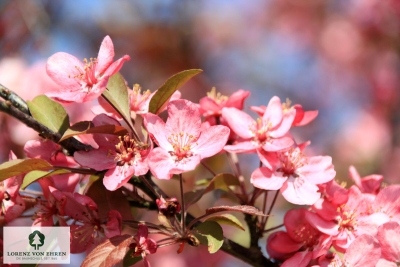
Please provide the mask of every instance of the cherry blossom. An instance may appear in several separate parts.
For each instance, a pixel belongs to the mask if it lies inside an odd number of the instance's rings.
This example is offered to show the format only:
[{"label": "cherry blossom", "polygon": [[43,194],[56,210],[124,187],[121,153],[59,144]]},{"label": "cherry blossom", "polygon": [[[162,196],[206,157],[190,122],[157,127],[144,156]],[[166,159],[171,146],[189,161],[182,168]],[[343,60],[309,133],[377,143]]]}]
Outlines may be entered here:
[{"label": "cherry blossom", "polygon": [[229,152],[239,153],[254,152],[261,150],[270,151],[279,151],[290,147],[294,143],[291,137],[286,136],[290,128],[295,116],[295,111],[289,111],[284,114],[282,110],[280,99],[278,97],[274,96],[270,101],[264,115],[256,120],[256,121],[247,114],[246,113],[235,108],[222,108],[222,115],[230,127],[237,135],[244,139],[233,145],[227,145],[224,149]]},{"label": "cherry blossom", "polygon": [[255,187],[266,190],[280,190],[286,200],[294,204],[302,205],[306,204],[313,205],[320,197],[320,193],[317,185],[331,181],[334,177],[336,173],[334,170],[331,157],[325,156],[306,157],[298,147],[292,148],[284,152],[270,153],[265,156],[270,167],[262,167],[257,169],[252,173],[250,181]]},{"label": "cherry blossom", "polygon": [[97,58],[84,59],[83,63],[78,59],[76,57],[64,52],[59,52],[53,55],[48,59],[46,69],[49,76],[61,87],[58,91],[46,93],[46,95],[58,101],[66,103],[74,102],[83,103],[99,97],[106,88],[109,77],[118,72],[125,61],[130,60],[130,56],[126,55],[114,62],[114,47],[110,37],[106,36],[103,40]]},{"label": "cherry blossom", "polygon": [[382,253],[382,258],[390,262],[396,263],[400,263],[400,246],[399,242],[400,238],[400,227],[399,223],[395,222],[387,222],[379,227],[377,236],[381,247]]},{"label": "cherry blossom", "polygon": [[[148,169],[147,156],[151,148],[146,144],[137,141],[133,139],[127,134],[123,136],[118,136],[107,134],[94,134],[93,137],[96,142],[99,146],[99,148],[88,151],[79,151],[74,154],[74,159],[83,166],[92,168],[99,171],[103,170],[107,170],[104,176],[103,182],[106,188],[112,191],[117,189],[124,185],[133,175],[143,175],[147,173]],[[97,116],[93,119],[93,123],[95,126],[106,125],[120,125],[117,121],[103,114]]]},{"label": "cherry blossom", "polygon": [[151,172],[159,179],[170,179],[173,174],[179,174],[186,171],[194,170],[201,160],[214,155],[221,151],[227,140],[230,132],[227,127],[219,125],[218,126],[202,127],[199,110],[195,104],[186,100],[176,100],[170,102],[167,107],[168,113],[168,118],[165,123],[158,116],[149,113],[145,115],[145,125],[150,135],[159,147],[152,150],[148,157],[149,164]]},{"label": "cherry blossom", "polygon": [[151,266],[148,260],[147,259],[147,254],[152,254],[156,253],[157,249],[157,242],[150,238],[148,238],[148,230],[147,226],[143,224],[139,224],[138,227],[137,233],[134,237],[135,242],[133,243],[129,246],[133,251],[131,255],[133,257],[142,256],[144,263],[145,267],[149,267]]}]

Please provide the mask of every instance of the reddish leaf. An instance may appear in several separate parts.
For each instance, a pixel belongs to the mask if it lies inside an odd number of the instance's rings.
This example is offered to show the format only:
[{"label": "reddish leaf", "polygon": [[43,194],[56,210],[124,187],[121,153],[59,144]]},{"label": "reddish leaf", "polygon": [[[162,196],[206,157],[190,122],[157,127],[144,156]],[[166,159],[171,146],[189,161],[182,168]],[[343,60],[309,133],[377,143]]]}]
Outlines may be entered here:
[{"label": "reddish leaf", "polygon": [[256,208],[252,206],[242,205],[238,206],[222,206],[214,207],[206,209],[206,214],[211,214],[219,212],[228,211],[240,212],[253,215],[260,216],[268,216],[263,213]]},{"label": "reddish leaf", "polygon": [[121,262],[124,258],[134,237],[130,235],[122,235],[120,236],[116,236],[109,239],[99,245],[86,257],[81,266],[82,267],[106,267],[113,266]]},{"label": "reddish leaf", "polygon": [[121,136],[127,134],[128,132],[123,126],[113,125],[105,125],[97,126],[95,127],[92,122],[88,121],[83,121],[75,124],[66,130],[64,134],[60,140],[60,142],[71,137],[76,135],[89,134],[110,134],[117,135]]},{"label": "reddish leaf", "polygon": [[132,211],[128,201],[122,192],[122,189],[120,188],[114,191],[110,191],[105,188],[101,179],[98,179],[91,185],[86,194],[88,196],[93,199],[94,202],[98,205],[99,215],[100,218],[106,218],[109,211],[113,210],[117,210],[121,215],[123,220],[133,220]]}]

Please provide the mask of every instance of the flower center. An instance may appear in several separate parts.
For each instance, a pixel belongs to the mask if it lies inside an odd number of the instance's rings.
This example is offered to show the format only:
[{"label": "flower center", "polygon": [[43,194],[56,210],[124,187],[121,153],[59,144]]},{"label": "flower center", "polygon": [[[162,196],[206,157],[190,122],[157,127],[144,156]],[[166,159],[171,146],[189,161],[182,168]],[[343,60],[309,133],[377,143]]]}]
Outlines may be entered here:
[{"label": "flower center", "polygon": [[207,93],[207,96],[211,98],[216,101],[219,105],[220,104],[223,102],[227,101],[228,97],[223,95],[222,94],[218,92],[218,94],[215,87],[212,87],[211,91]]},{"label": "flower center", "polygon": [[270,123],[266,121],[261,118],[258,118],[256,122],[252,124],[249,128],[252,133],[253,133],[254,137],[254,141],[255,141],[260,144],[263,144],[268,141],[270,137],[268,133],[271,127],[271,123]]},{"label": "flower center", "polygon": [[147,90],[142,93],[141,92],[142,89],[139,84],[134,84],[133,89],[131,93],[131,97],[132,101],[131,105],[135,107],[137,107],[144,102],[149,98],[151,94],[150,90]]},{"label": "flower center", "polygon": [[174,158],[175,162],[181,161],[190,157],[194,155],[194,154],[192,150],[191,152],[192,146],[197,145],[197,142],[198,138],[190,134],[181,132],[176,134],[172,134],[168,137],[168,141],[172,146],[174,150],[175,151],[169,151],[169,154]]},{"label": "flower center", "polygon": [[80,73],[72,77],[81,81],[85,91],[89,92],[93,86],[95,84],[98,82],[95,71],[96,70],[97,62],[97,58],[90,58],[90,62],[86,58],[82,61],[86,64],[85,65],[82,70],[80,67],[76,66],[75,67],[78,71]]},{"label": "flower center", "polygon": [[291,108],[291,103],[292,103],[290,99],[288,98],[286,98],[286,102],[284,103],[282,103],[282,109],[284,113],[292,109],[294,108],[292,106]]},{"label": "flower center", "polygon": [[317,230],[312,227],[306,223],[301,224],[303,225],[299,225],[299,226],[294,232],[296,241],[304,243],[303,244],[304,248],[311,248],[315,246],[318,242],[318,239],[320,235]]},{"label": "flower center", "polygon": [[279,159],[281,162],[281,167],[277,169],[277,171],[282,172],[284,176],[293,176],[297,177],[298,175],[296,172],[297,170],[307,164],[307,161],[304,155],[299,148],[292,148],[287,151],[283,153],[278,153],[279,155]]},{"label": "flower center", "polygon": [[357,218],[358,214],[356,210],[350,210],[347,205],[343,205],[338,208],[339,213],[340,211],[340,216],[338,219],[339,231],[343,231],[344,230],[349,231],[353,231],[356,229],[357,225]]},{"label": "flower center", "polygon": [[114,157],[114,159],[117,163],[118,166],[122,166],[126,164],[131,165],[136,164],[138,160],[142,158],[147,151],[147,145],[142,143],[138,143],[127,134],[123,137],[119,136],[119,142],[115,146],[115,151],[109,149],[109,155]]}]

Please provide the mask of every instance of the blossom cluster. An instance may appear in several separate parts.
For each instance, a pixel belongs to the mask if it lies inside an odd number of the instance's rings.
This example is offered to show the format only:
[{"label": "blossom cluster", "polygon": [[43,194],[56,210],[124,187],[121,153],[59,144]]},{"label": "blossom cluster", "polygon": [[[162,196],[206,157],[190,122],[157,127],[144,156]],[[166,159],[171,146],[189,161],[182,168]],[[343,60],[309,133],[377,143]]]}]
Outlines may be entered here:
[{"label": "blossom cluster", "polygon": [[[217,93],[215,88],[197,104],[181,98],[179,91],[162,88],[155,92],[143,91],[137,84],[131,89],[122,81],[122,93],[126,94],[129,117],[108,97],[110,80],[130,57],[126,55],[114,62],[114,50],[111,38],[107,36],[103,41],[97,58],[82,61],[66,53],[57,53],[49,58],[47,65],[47,73],[60,87],[58,91],[46,93],[48,97],[63,104],[74,102],[80,103],[98,99],[98,105],[92,108],[94,115],[87,129],[74,136],[86,145],[91,145],[91,149],[75,151],[72,155],[65,153],[61,145],[45,139],[28,141],[23,149],[29,159],[39,159],[48,162],[50,173],[33,181],[39,183],[43,196],[34,200],[35,211],[32,224],[44,226],[71,226],[71,253],[90,252],[105,241],[122,235],[124,225],[134,225],[137,231],[127,249],[132,249],[131,257],[143,257],[145,266],[151,266],[146,255],[156,253],[158,247],[174,244],[181,244],[178,252],[182,252],[185,243],[198,247],[200,230],[191,229],[202,218],[197,218],[186,226],[185,217],[187,212],[181,187],[181,202],[176,198],[165,198],[150,186],[146,176],[168,181],[176,174],[182,183],[182,174],[194,170],[201,164],[208,168],[203,160],[223,152],[230,156],[243,153],[257,155],[260,165],[253,171],[248,179],[252,187],[249,193],[238,169],[232,167],[237,183],[225,184],[225,189],[239,198],[240,208],[225,208],[220,211],[242,211],[248,214],[261,215],[248,206],[254,206],[255,199],[269,191],[280,193],[286,201],[295,205],[309,205],[287,211],[284,220],[285,231],[277,231],[269,235],[266,246],[270,259],[283,262],[282,266],[394,266],[400,262],[397,241],[400,237],[400,187],[396,185],[382,187],[383,176],[373,175],[361,178],[354,167],[350,167],[350,176],[356,184],[347,189],[334,180],[336,174],[330,155],[307,155],[306,150],[310,142],[298,143],[291,133],[291,128],[309,125],[317,116],[319,111],[305,111],[300,104],[291,105],[290,101],[283,102],[275,95],[263,106],[251,107],[254,117],[243,111],[245,99],[251,94],[246,90],[238,90],[229,97]],[[147,184],[149,192],[156,195],[154,203],[158,209],[161,226],[146,222],[130,220],[118,208],[105,210],[88,193],[93,185],[93,177],[102,180],[101,188],[131,201],[148,202],[148,198],[141,197],[131,182],[134,177],[138,177]],[[32,205],[27,204],[33,198],[20,191],[26,172],[3,180],[1,193],[3,221],[7,223],[17,218]],[[169,94],[153,113],[150,104],[163,90]],[[270,231],[265,228],[267,220],[261,219],[257,225],[262,235]],[[149,238],[153,232],[169,236],[159,241]],[[139,136],[132,122],[136,120],[144,123],[139,126],[143,133]],[[159,115],[166,108],[167,118],[165,122]],[[202,193],[211,191],[212,180]],[[15,155],[10,151],[10,160],[16,160]],[[209,209],[203,217],[211,215]]]}]

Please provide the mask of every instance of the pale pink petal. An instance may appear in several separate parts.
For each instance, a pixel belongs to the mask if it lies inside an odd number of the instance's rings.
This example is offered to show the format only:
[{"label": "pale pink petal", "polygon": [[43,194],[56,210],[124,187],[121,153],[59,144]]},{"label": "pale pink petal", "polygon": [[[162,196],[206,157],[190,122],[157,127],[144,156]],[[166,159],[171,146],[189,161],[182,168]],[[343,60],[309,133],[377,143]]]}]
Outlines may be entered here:
[{"label": "pale pink petal", "polygon": [[80,75],[79,69],[83,70],[84,64],[80,60],[73,56],[67,53],[60,52],[53,55],[49,58],[47,62],[46,69],[47,73],[54,82],[61,86],[60,90],[67,91],[81,91],[81,85],[78,79],[74,78]]},{"label": "pale pink petal", "polygon": [[74,192],[76,186],[80,180],[80,175],[77,173],[74,173],[70,174],[64,174],[51,176],[51,178],[53,181],[53,183],[54,187],[61,191],[70,192]]},{"label": "pale pink petal", "polygon": [[257,153],[260,159],[260,160],[265,166],[266,167],[272,170],[276,169],[277,167],[280,163],[277,153],[273,152],[269,152],[262,149],[262,148],[258,148],[260,149],[257,149]]},{"label": "pale pink petal", "polygon": [[144,123],[147,130],[149,134],[159,146],[169,151],[173,151],[173,148],[169,141],[168,143],[166,132],[165,129],[165,124],[163,120],[159,117],[153,114],[149,113],[144,115]]},{"label": "pale pink petal", "polygon": [[193,152],[200,155],[201,159],[213,156],[221,151],[225,145],[228,139],[230,132],[229,128],[221,125],[212,126],[202,131],[200,136],[195,145],[192,149]]},{"label": "pale pink petal", "polygon": [[374,202],[373,205],[373,209],[376,210],[380,210],[391,216],[393,220],[400,222],[400,185],[391,185],[382,189],[376,197]]},{"label": "pale pink petal", "polygon": [[281,123],[283,115],[282,106],[280,99],[276,96],[273,96],[269,102],[265,112],[262,119],[270,123],[271,123],[271,127],[273,128]]},{"label": "pale pink petal", "polygon": [[171,166],[174,162],[171,157],[169,153],[160,147],[157,147],[151,151],[147,158],[148,158],[149,167],[152,173],[156,178],[161,179],[167,179],[167,180],[171,179],[172,175],[170,172]]},{"label": "pale pink petal", "polygon": [[287,179],[287,177],[285,177],[279,176],[279,173],[275,173],[273,172],[269,169],[265,167],[264,167],[256,169],[251,175],[251,177],[250,181],[255,187],[266,190],[279,190]]},{"label": "pale pink petal", "polygon": [[266,106],[251,106],[250,109],[251,110],[258,114],[261,118],[264,114],[266,109]]},{"label": "pale pink petal", "polygon": [[87,92],[84,91],[79,94],[82,96],[83,92],[84,94],[81,100],[79,101],[83,102],[87,102],[97,98],[103,93],[106,88],[108,81],[111,75],[109,76],[105,74],[105,75],[100,78],[92,87],[86,89],[89,91]]},{"label": "pale pink petal", "polygon": [[250,92],[241,89],[235,92],[230,96],[225,104],[225,107],[233,107],[237,109],[242,110],[244,105],[244,101],[250,94]]},{"label": "pale pink petal", "polygon": [[306,267],[310,262],[312,258],[313,253],[307,250],[305,251],[297,252],[296,254],[284,262],[281,266],[282,267]]},{"label": "pale pink petal", "polygon": [[132,176],[134,174],[135,168],[133,165],[130,166],[126,164],[122,165],[124,166],[115,166],[114,168],[110,168],[106,173],[104,176],[103,183],[107,190],[113,191],[119,188],[129,181],[129,180]]},{"label": "pale pink petal", "polygon": [[396,222],[388,222],[378,227],[378,233],[377,237],[381,246],[382,253],[382,257],[389,261],[396,262],[400,262],[400,225]]},{"label": "pale pink petal", "polygon": [[198,107],[193,103],[187,100],[181,99],[169,102],[167,109],[168,111],[168,118],[165,125],[165,131],[164,135],[177,134],[183,133],[184,135],[188,134],[197,137],[200,135],[201,123],[201,119]]},{"label": "pale pink petal", "polygon": [[282,121],[270,130],[270,136],[274,138],[278,138],[284,136],[290,129],[295,116],[295,111],[293,110],[289,110],[291,111],[288,111],[283,114]]},{"label": "pale pink petal", "polygon": [[381,255],[381,250],[378,242],[376,242],[372,236],[368,235],[361,235],[349,246],[344,256],[344,261],[348,263],[351,267],[374,267],[378,261]]},{"label": "pale pink petal", "polygon": [[9,222],[13,220],[23,213],[25,209],[25,203],[19,194],[8,200],[4,199],[3,198],[2,205],[2,209],[4,209],[4,214],[5,212],[4,218],[5,222]]},{"label": "pale pink petal", "polygon": [[[296,112],[296,117],[294,121],[293,122],[293,126],[303,126],[308,124],[316,118],[318,114],[318,111],[316,110],[312,111],[308,111],[304,112],[304,111],[301,107],[301,112],[299,106],[302,107],[299,105],[294,105],[293,107],[295,108]],[[302,114],[298,116],[298,113]]]},{"label": "pale pink petal", "polygon": [[307,157],[307,164],[302,167],[298,169],[300,174],[309,182],[315,184],[320,184],[331,181],[335,177],[336,173],[333,167],[332,162],[332,158],[329,156],[317,156],[313,157]]},{"label": "pale pink petal", "polygon": [[104,170],[112,168],[116,166],[116,163],[113,157],[108,155],[108,150],[98,149],[93,149],[95,150],[87,151],[78,151],[74,153],[74,159],[84,167],[88,167],[94,169],[98,171]]},{"label": "pale pink petal", "polygon": [[110,37],[107,35],[103,40],[101,44],[97,59],[96,73],[96,77],[104,73],[106,69],[110,66],[113,61],[114,57],[114,48],[113,43]]},{"label": "pale pink petal", "polygon": [[82,100],[88,96],[88,92],[83,91],[81,88],[77,88],[76,91],[63,91],[49,92],[45,93],[45,95],[61,103],[63,103],[68,104],[74,102],[80,103],[85,102]]},{"label": "pale pink petal", "polygon": [[110,76],[110,77],[119,71],[122,67],[125,62],[130,60],[130,56],[126,55],[124,55],[124,56],[111,64],[106,70],[103,75],[104,76]]},{"label": "pale pink petal", "polygon": [[238,135],[242,138],[247,139],[254,137],[254,133],[250,130],[250,127],[256,123],[252,117],[251,117],[246,113],[242,111],[235,108],[223,108],[222,111],[222,116],[227,122],[230,128]]},{"label": "pale pink petal", "polygon": [[225,150],[232,153],[251,153],[256,152],[256,150],[259,146],[256,142],[250,141],[242,141],[244,142],[239,142],[233,145],[228,145],[224,147],[224,151]]},{"label": "pale pink petal", "polygon": [[299,205],[311,205],[315,203],[320,197],[320,193],[318,191],[318,187],[315,185],[303,180],[299,177],[300,178],[294,178],[290,177],[283,185],[281,189],[282,194],[285,199],[291,203]]},{"label": "pale pink petal", "polygon": [[376,267],[397,267],[398,265],[396,263],[388,261],[382,258],[380,258],[375,266]]},{"label": "pale pink petal", "polygon": [[276,152],[276,151],[280,151],[286,149],[290,147],[294,144],[294,140],[291,138],[287,136],[285,136],[280,138],[274,139],[272,139],[268,141],[262,146],[265,151]]}]

